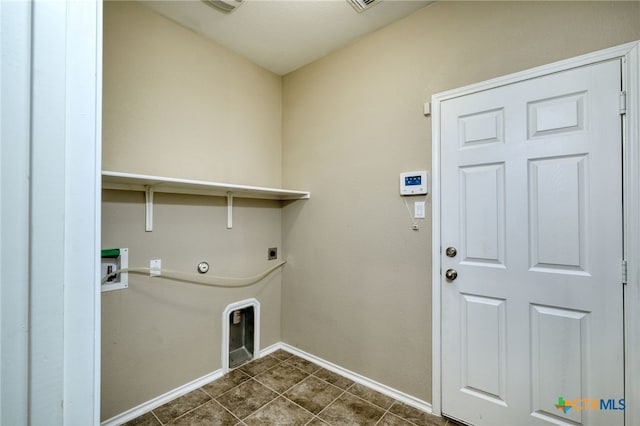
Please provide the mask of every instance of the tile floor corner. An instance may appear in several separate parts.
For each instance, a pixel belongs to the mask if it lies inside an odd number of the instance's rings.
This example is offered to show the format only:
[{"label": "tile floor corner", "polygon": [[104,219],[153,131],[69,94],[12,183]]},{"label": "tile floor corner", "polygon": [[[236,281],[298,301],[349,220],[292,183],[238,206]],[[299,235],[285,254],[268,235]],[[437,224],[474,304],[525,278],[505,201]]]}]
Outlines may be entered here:
[{"label": "tile floor corner", "polygon": [[403,426],[457,426],[457,422],[425,413],[357,383],[283,350],[279,350],[271,354],[243,365],[219,379],[159,407],[124,424],[128,426],[196,425],[236,425],[249,426],[270,425],[331,426],[354,425]]}]

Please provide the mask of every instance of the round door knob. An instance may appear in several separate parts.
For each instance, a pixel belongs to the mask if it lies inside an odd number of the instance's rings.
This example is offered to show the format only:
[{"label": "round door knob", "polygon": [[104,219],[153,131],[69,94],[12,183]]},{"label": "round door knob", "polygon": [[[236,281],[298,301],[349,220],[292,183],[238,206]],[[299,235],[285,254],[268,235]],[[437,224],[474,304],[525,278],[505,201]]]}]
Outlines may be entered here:
[{"label": "round door knob", "polygon": [[457,249],[454,247],[448,247],[445,252],[448,257],[452,258],[456,256],[457,254]]},{"label": "round door knob", "polygon": [[448,281],[452,281],[456,279],[458,274],[456,273],[458,272],[453,269],[449,269],[445,272],[445,276]]}]

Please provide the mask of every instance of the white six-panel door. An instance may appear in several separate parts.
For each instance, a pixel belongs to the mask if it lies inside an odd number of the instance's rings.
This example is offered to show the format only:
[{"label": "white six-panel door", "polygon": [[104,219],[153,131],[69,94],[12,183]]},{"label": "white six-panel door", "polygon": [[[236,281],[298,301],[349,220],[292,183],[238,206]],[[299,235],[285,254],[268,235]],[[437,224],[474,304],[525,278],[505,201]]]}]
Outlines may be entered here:
[{"label": "white six-panel door", "polygon": [[[578,399],[623,399],[623,304],[621,275],[622,249],[622,152],[620,106],[621,61],[612,60],[442,101],[441,108],[441,223],[442,413],[476,425],[597,424],[623,424],[622,410],[569,409],[566,413],[556,407],[559,396],[570,401]],[[445,278],[448,269],[458,274],[452,281]],[[445,252],[448,247],[456,248],[456,255]]]}]

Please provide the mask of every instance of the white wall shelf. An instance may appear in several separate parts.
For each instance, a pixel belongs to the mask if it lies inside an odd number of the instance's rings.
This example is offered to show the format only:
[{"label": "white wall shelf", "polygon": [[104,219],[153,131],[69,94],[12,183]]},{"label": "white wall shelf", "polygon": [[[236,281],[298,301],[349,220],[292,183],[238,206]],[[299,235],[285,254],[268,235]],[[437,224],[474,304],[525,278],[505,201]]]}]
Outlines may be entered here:
[{"label": "white wall shelf", "polygon": [[209,196],[226,196],[228,209],[227,228],[232,229],[232,218],[233,198],[269,199],[274,200],[301,200],[310,198],[310,192],[275,188],[261,187],[204,181],[154,176],[108,171],[102,171],[102,185],[103,189],[137,191],[145,192],[146,206],[146,219],[145,230],[149,232],[153,230],[153,194],[157,192],[162,193],[187,194]]}]

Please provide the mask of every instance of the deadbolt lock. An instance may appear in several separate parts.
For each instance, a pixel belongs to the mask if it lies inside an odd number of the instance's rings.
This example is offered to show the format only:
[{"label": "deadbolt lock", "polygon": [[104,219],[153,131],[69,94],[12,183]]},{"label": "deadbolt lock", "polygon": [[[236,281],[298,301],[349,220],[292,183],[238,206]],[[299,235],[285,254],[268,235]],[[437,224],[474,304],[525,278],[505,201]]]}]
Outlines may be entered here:
[{"label": "deadbolt lock", "polygon": [[457,251],[455,247],[448,247],[446,250],[446,256],[450,257],[451,258],[455,257],[457,255]]}]

